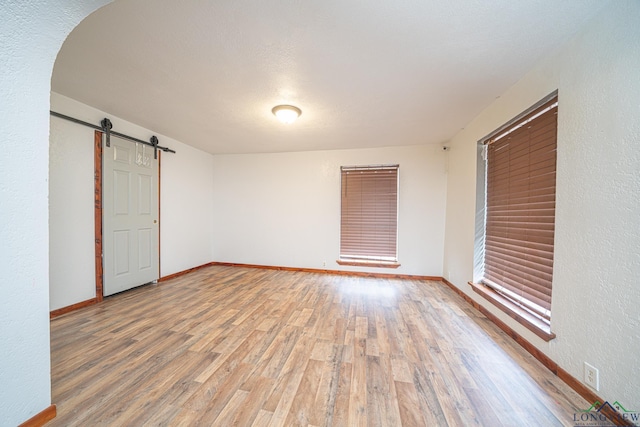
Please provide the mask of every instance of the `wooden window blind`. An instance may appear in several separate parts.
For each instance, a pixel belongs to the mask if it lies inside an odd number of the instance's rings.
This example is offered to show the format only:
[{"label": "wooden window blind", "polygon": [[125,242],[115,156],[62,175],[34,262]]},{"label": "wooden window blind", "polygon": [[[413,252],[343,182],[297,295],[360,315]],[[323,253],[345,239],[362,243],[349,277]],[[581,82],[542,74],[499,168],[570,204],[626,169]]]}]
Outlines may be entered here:
[{"label": "wooden window blind", "polygon": [[554,243],[556,175],[557,117],[557,96],[491,138],[486,144],[486,159],[487,163],[484,283],[516,304],[540,318],[548,324],[550,320]]},{"label": "wooden window blind", "polygon": [[341,167],[341,227],[340,260],[355,260],[397,262],[398,165],[387,165],[385,166],[350,167]]}]

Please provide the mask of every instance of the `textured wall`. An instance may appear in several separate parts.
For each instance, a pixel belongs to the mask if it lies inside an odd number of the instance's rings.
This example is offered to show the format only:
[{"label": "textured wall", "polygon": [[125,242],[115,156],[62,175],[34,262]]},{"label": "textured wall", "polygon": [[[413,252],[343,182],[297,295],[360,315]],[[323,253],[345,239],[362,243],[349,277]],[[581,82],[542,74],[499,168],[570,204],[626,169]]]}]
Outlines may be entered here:
[{"label": "textured wall", "polygon": [[[54,310],[87,300],[95,297],[94,185],[94,144],[94,130],[56,117],[51,117],[50,140],[49,179],[49,308]],[[51,109],[58,111],[54,98],[52,98]]]},{"label": "textured wall", "polygon": [[5,1],[0,8],[0,93],[0,129],[2,152],[0,159],[0,385],[0,422],[4,425],[16,425],[48,407],[51,403],[50,392],[48,297],[48,220],[47,194],[49,113],[48,109],[51,71],[57,52],[68,33],[88,14],[107,1],[87,1],[73,0],[44,2],[34,1]]},{"label": "textured wall", "polygon": [[[216,261],[221,261],[310,268],[348,270],[363,270],[392,273],[441,276],[442,272],[442,255],[445,195],[446,190],[445,155],[439,146],[410,146],[378,149],[339,150],[293,153],[242,155],[218,155],[214,157],[214,202],[216,206],[214,220],[214,253]],[[339,255],[340,217],[340,165],[400,164],[398,251],[401,267],[397,269],[361,268],[338,266],[335,262]]]},{"label": "textured wall", "polygon": [[219,207],[213,197],[213,155],[187,145],[171,142],[171,148],[176,150],[178,154],[163,153],[161,167],[161,277],[211,262],[214,258],[212,244],[214,239],[212,218]]},{"label": "textured wall", "polygon": [[[616,400],[634,410],[640,408],[640,288],[640,149],[640,78],[640,2],[634,1],[616,1],[567,44],[541,63],[485,110],[453,139],[449,171],[444,269],[451,281],[500,317],[576,378],[582,380],[584,361],[600,369],[600,396],[612,402]],[[472,277],[473,262],[476,144],[478,140],[556,89],[559,91],[558,157],[555,256],[552,303],[552,329],[558,337],[546,344],[472,292],[466,284]]]}]

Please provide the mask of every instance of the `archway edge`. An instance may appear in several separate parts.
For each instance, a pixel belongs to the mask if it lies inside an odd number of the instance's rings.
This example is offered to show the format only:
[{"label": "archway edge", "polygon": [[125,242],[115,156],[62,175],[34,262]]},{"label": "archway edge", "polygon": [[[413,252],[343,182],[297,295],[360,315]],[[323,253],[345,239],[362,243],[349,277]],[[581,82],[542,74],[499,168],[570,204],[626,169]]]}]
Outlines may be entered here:
[{"label": "archway edge", "polygon": [[51,384],[49,330],[48,235],[48,163],[49,105],[51,77],[56,57],[68,35],[85,18],[112,0],[55,0],[47,2],[37,0],[4,2],[0,13],[0,64],[3,71],[0,75],[0,132],[2,136],[2,155],[0,159],[0,309],[0,382],[3,386],[0,390],[0,418],[8,425],[17,425],[49,409],[51,404]]}]

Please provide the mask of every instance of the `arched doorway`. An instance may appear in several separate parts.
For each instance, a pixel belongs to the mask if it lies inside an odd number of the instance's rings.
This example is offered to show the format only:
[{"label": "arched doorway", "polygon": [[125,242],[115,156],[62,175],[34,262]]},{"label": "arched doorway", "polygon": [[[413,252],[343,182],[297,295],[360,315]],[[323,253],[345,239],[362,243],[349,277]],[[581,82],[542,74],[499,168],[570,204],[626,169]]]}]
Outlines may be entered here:
[{"label": "arched doorway", "polygon": [[3,386],[0,392],[0,418],[9,425],[16,425],[33,418],[41,423],[56,412],[51,405],[50,384],[49,308],[48,303],[48,170],[49,94],[51,74],[56,56],[66,37],[78,23],[110,0],[96,0],[89,2],[78,0],[57,0],[48,3],[11,1],[3,5],[0,15],[3,24],[0,30],[0,59],[3,70],[0,80],[0,112],[3,118],[0,128],[3,134],[2,150],[4,155],[0,157],[0,237],[2,241],[0,303],[0,334],[1,338],[0,378]]}]

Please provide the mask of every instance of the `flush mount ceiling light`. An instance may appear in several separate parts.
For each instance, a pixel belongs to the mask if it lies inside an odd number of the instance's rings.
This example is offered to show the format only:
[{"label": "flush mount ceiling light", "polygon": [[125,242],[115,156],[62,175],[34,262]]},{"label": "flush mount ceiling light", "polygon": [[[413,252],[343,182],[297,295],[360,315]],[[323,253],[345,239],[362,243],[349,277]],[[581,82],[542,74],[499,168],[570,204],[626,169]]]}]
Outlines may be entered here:
[{"label": "flush mount ceiling light", "polygon": [[272,112],[282,123],[289,124],[294,122],[301,114],[301,110],[297,107],[290,105],[278,105],[273,108]]}]

